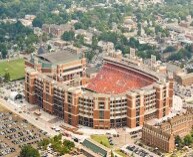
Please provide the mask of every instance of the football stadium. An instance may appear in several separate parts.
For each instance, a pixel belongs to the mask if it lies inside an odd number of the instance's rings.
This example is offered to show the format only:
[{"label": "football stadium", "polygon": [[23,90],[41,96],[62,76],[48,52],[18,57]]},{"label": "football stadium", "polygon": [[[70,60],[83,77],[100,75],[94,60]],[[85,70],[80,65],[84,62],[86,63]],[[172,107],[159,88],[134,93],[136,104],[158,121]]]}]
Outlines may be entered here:
[{"label": "football stadium", "polygon": [[142,126],[144,122],[156,118],[161,118],[169,114],[173,99],[173,77],[167,74],[166,67],[162,64],[153,58],[146,63],[141,59],[132,55],[123,56],[120,54],[109,54],[103,58],[103,65],[95,71],[90,70],[83,55],[77,54],[67,51],[61,51],[52,53],[38,54],[25,59],[25,97],[28,102],[32,104],[37,105],[47,112],[58,116],[64,120],[64,122],[76,127],[80,125],[91,127],[97,129],[105,129],[121,127],[125,126],[131,128]]}]

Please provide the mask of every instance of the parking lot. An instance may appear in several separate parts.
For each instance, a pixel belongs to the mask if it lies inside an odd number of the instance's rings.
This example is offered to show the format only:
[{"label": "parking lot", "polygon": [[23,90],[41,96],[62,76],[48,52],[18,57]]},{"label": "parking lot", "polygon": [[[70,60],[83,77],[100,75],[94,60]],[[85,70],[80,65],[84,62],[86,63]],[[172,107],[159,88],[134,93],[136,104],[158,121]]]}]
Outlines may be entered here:
[{"label": "parking lot", "polygon": [[13,113],[6,110],[0,110],[0,156],[6,157],[11,156],[16,156],[19,154],[20,150],[21,147],[26,144],[30,144],[36,147],[38,142],[39,141],[45,137],[47,133],[39,129],[28,123],[28,121],[21,118],[18,115],[14,114]]},{"label": "parking lot", "polygon": [[129,155],[133,154],[135,157],[157,157],[159,156],[155,154],[137,145],[133,144],[128,144],[124,146],[120,149],[126,154]]},{"label": "parking lot", "polygon": [[174,93],[184,99],[189,98],[191,98],[193,95],[193,85],[184,87],[185,86],[178,85],[180,84],[175,83],[174,86]]}]

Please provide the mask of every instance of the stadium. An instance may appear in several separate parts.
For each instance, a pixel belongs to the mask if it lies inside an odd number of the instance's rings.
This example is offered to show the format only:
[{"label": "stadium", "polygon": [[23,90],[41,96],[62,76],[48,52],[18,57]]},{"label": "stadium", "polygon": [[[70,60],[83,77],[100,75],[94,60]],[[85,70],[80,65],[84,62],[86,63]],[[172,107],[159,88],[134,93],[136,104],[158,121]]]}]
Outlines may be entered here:
[{"label": "stadium", "polygon": [[151,61],[149,65],[144,64],[142,60],[132,56],[128,57],[124,57],[121,55],[109,55],[104,57],[102,67],[93,75],[87,73],[86,59],[82,56],[68,52],[58,52],[60,53],[48,54],[44,54],[32,56],[26,60],[25,94],[26,99],[29,103],[39,105],[42,109],[63,119],[67,123],[76,127],[80,125],[86,126],[98,129],[106,129],[126,126],[132,128],[142,126],[145,121],[155,118],[161,118],[168,115],[172,106],[173,88],[173,78],[168,76],[163,65],[158,65],[156,61]]},{"label": "stadium", "polygon": [[116,66],[118,65],[109,64],[105,64],[95,78],[90,81],[87,87],[87,89],[89,89],[94,92],[98,93],[111,94],[118,94],[123,93],[129,90],[132,90],[144,87],[145,86],[147,86],[153,83],[154,82],[152,79],[142,75],[138,73],[122,67]]}]

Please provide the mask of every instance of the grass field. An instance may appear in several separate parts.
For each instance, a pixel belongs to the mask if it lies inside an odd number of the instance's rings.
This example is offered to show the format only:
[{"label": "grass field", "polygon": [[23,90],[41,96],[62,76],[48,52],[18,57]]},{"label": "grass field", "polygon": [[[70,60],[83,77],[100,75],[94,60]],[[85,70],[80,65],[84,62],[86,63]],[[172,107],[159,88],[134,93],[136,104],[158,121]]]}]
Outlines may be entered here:
[{"label": "grass field", "polygon": [[127,157],[127,155],[122,152],[120,151],[122,150],[115,150],[116,153],[123,157]]},{"label": "grass field", "polygon": [[97,142],[109,148],[111,148],[111,146],[106,135],[91,135],[91,139],[92,139]]},{"label": "grass field", "polygon": [[0,76],[4,76],[5,72],[9,72],[10,76],[10,79],[13,80],[19,79],[24,77],[24,59],[19,59],[15,60],[12,60],[8,62],[9,61],[4,61],[0,62]]}]

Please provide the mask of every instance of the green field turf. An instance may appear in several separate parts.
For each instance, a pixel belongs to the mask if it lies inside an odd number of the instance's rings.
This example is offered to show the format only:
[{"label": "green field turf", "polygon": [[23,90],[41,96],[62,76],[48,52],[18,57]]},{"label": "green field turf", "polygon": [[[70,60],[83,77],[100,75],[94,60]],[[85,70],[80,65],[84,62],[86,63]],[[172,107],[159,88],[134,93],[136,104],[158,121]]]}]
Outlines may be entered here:
[{"label": "green field turf", "polygon": [[8,62],[9,61],[1,61],[0,64],[0,76],[5,76],[3,75],[7,72],[9,72],[10,76],[10,79],[13,80],[19,79],[24,77],[24,67],[25,67],[24,63],[24,59],[19,59],[15,60],[12,60]]},{"label": "green field turf", "polygon": [[111,146],[106,135],[91,135],[91,139],[92,139],[97,142],[109,148],[111,148]]}]

